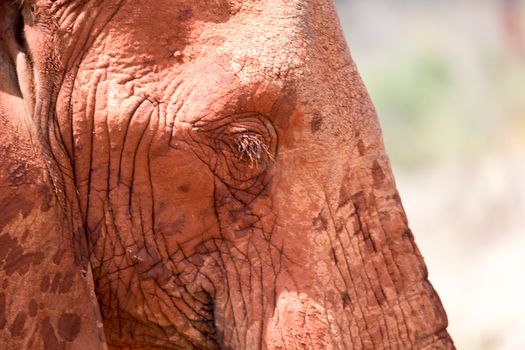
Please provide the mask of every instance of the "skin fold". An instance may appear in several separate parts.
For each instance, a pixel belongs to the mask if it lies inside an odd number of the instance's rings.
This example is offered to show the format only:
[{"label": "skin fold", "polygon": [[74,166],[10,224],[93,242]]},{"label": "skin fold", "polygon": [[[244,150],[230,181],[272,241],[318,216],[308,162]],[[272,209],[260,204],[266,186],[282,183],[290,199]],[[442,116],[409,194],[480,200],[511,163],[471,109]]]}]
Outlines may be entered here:
[{"label": "skin fold", "polygon": [[331,0],[27,0],[22,2],[0,1],[0,270],[0,348],[10,349],[455,349],[446,329],[447,318],[438,296],[427,279],[427,270],[412,236],[397,192],[374,109],[348,51]]}]

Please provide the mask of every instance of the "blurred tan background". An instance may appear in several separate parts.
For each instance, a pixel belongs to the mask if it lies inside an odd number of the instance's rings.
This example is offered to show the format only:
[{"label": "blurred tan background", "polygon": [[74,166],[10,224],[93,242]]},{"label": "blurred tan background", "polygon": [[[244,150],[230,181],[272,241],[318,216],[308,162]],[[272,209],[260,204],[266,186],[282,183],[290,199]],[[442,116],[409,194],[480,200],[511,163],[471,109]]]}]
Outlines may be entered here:
[{"label": "blurred tan background", "polygon": [[430,279],[439,293],[449,316],[449,330],[460,350],[525,350],[525,0],[337,0],[336,4],[350,49],[379,113],[385,140],[402,199],[417,242],[429,268]]}]

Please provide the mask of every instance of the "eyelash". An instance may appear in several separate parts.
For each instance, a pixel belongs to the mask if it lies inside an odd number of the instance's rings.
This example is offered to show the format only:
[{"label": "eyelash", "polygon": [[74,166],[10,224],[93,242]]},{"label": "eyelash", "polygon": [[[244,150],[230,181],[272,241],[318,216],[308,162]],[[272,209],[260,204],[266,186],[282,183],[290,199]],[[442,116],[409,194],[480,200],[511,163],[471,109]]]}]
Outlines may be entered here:
[{"label": "eyelash", "polygon": [[237,154],[239,160],[244,160],[246,157],[250,162],[250,166],[254,166],[258,167],[258,162],[266,156],[271,160],[273,160],[273,157],[269,151],[268,147],[260,135],[251,134],[247,133],[237,135],[235,142],[235,150]]}]

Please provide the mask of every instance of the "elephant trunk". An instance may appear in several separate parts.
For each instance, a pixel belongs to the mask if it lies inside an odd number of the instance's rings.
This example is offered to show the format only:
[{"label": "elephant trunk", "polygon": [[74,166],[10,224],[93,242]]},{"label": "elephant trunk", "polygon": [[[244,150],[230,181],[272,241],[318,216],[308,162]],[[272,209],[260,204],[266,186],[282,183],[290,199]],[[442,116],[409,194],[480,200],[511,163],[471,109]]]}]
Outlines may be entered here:
[{"label": "elephant trunk", "polygon": [[[385,156],[369,154],[353,161],[341,162],[325,159],[332,166],[326,173],[314,162],[300,166],[282,167],[273,186],[272,204],[253,210],[260,219],[245,237],[222,240],[217,249],[216,267],[217,277],[213,290],[215,301],[214,313],[219,342],[227,348],[244,349],[375,349],[395,347],[407,349],[454,349],[453,344],[446,330],[447,318],[438,296],[427,279],[427,270],[410,231]],[[226,212],[225,202],[222,197],[221,208]],[[312,179],[311,174],[317,174],[318,179]]]},{"label": "elephant trunk", "polygon": [[[214,314],[219,340],[225,348],[248,349],[373,349],[392,348],[415,349],[453,349],[454,345],[447,332],[447,317],[436,292],[428,281],[426,267],[409,228],[385,151],[375,110],[345,45],[337,21],[325,21],[334,18],[333,7],[318,5],[313,12],[303,13],[303,42],[310,45],[308,50],[300,50],[301,67],[293,69],[272,110],[272,121],[277,129],[278,149],[264,192],[245,198],[216,183],[214,200],[224,239],[215,245],[217,253],[209,268],[213,288],[209,289],[214,299]],[[254,221],[246,222],[231,213],[249,213]]]}]

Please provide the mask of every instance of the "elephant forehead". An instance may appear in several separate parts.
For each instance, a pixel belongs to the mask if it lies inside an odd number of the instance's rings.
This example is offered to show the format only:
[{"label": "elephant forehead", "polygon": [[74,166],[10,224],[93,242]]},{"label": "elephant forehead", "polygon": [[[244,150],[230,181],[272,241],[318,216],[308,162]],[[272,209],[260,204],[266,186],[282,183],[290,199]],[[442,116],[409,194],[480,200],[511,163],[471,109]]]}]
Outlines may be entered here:
[{"label": "elephant forehead", "polygon": [[[184,63],[202,54],[209,55],[210,51],[228,41],[222,50],[243,57],[247,55],[263,57],[269,56],[273,57],[278,51],[289,57],[302,40],[297,40],[308,31],[307,24],[310,23],[305,6],[299,1],[206,1],[160,0],[153,3],[148,0],[140,0],[129,2],[118,0],[109,0],[101,1],[95,6],[92,1],[61,1],[51,2],[43,0],[34,0],[38,4],[32,7],[28,15],[34,28],[47,28],[46,32],[60,36],[65,42],[63,54],[73,53],[69,46],[78,47],[84,50],[88,48],[96,48],[116,59],[124,60],[131,64],[134,58],[139,59],[141,65],[153,59],[158,61],[162,58],[173,63]],[[266,46],[269,50],[260,50]]]},{"label": "elephant forehead", "polygon": [[[199,2],[170,1],[170,6],[163,7],[163,1],[155,6],[146,1],[125,2],[116,8],[111,7],[112,1],[105,1],[100,8],[84,8],[85,13],[107,18],[103,26],[88,27],[89,21],[80,16],[86,23],[77,26],[79,36],[82,31],[88,31],[91,38],[86,42],[75,37],[72,44],[78,48],[68,51],[82,53],[64,57],[69,74],[77,80],[76,85],[86,90],[95,84],[110,82],[111,88],[107,90],[107,99],[116,107],[126,98],[139,95],[169,104],[179,98],[186,99],[188,94],[197,103],[187,104],[190,108],[201,108],[190,112],[188,118],[198,119],[215,111],[230,114],[232,108],[249,108],[268,114],[284,90],[286,96],[290,96],[290,82],[297,76],[303,73],[302,67],[306,59],[307,30],[305,17],[299,15],[303,9],[293,2],[274,4],[270,1],[262,2],[242,1],[242,7],[217,5],[213,2],[205,7]],[[110,18],[107,13],[110,9],[114,10]],[[80,58],[81,62],[73,63]]]},{"label": "elephant forehead", "polygon": [[[345,72],[353,74],[354,68],[345,52],[344,43],[333,25],[326,19],[333,19],[329,4],[322,1],[248,1],[224,3],[216,0],[205,5],[202,1],[160,1],[153,6],[149,1],[122,2],[106,0],[100,6],[80,7],[85,15],[77,17],[82,24],[75,25],[77,35],[74,47],[64,54],[69,77],[66,81],[75,80],[73,84],[63,85],[57,108],[66,108],[64,101],[73,102],[77,118],[96,116],[95,122],[126,126],[130,116],[135,114],[135,99],[148,101],[139,111],[150,113],[148,106],[160,104],[167,121],[161,125],[168,134],[178,122],[187,126],[204,119],[211,120],[242,113],[253,112],[264,115],[275,123],[282,145],[295,145],[294,139],[310,140],[303,132],[323,131],[315,135],[324,143],[333,143],[334,137],[346,141],[347,135],[340,133],[341,125],[354,118],[373,114],[356,105],[362,99],[354,93],[362,88],[359,81],[342,78]],[[70,17],[64,12],[59,16],[65,24]],[[333,52],[324,52],[328,43],[334,47]],[[335,122],[328,122],[336,116],[345,115]],[[334,91],[346,91],[336,96]],[[352,113],[347,113],[350,104]]]}]

